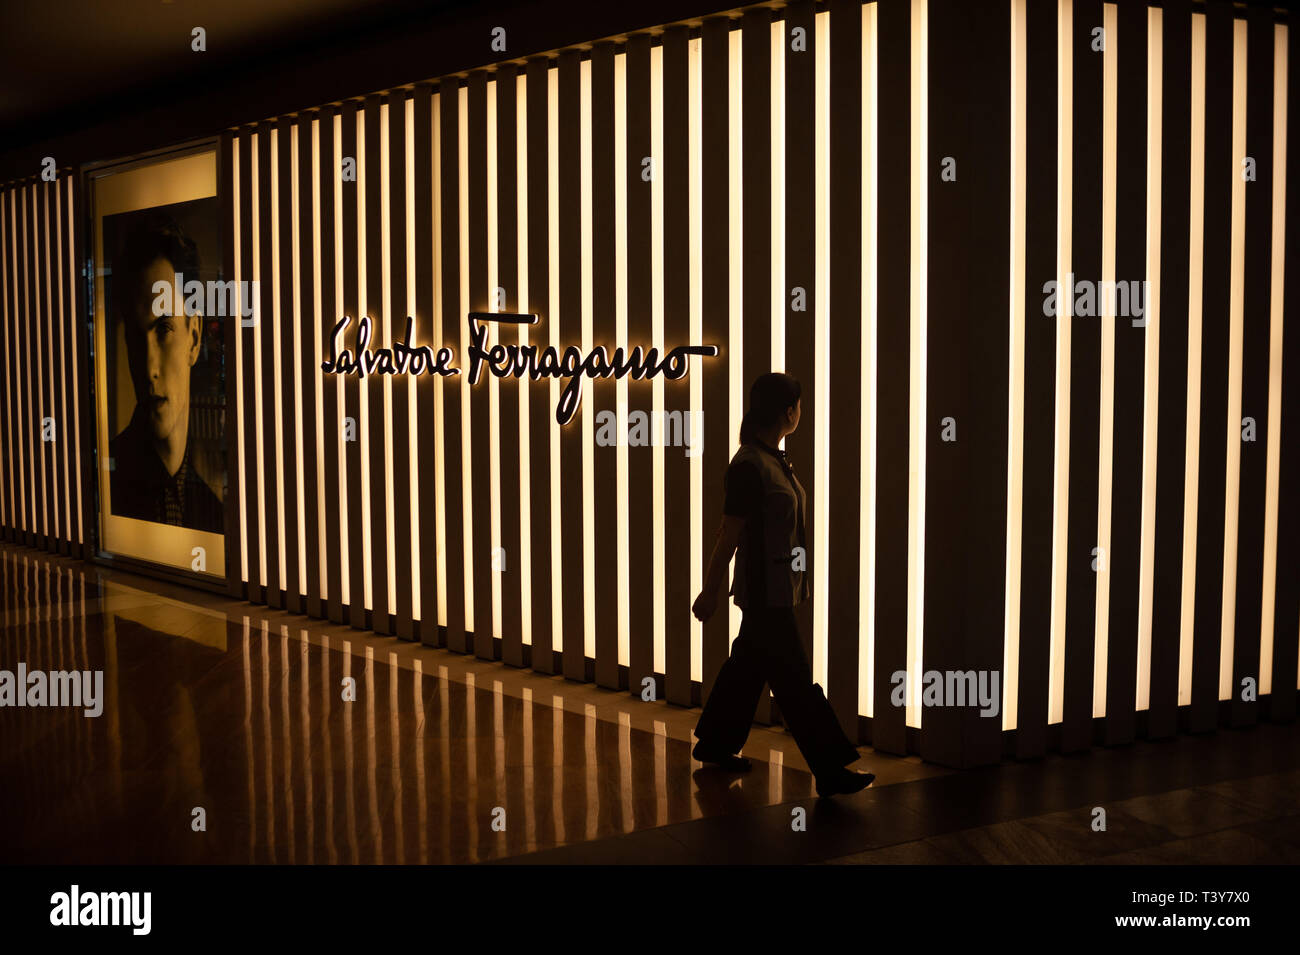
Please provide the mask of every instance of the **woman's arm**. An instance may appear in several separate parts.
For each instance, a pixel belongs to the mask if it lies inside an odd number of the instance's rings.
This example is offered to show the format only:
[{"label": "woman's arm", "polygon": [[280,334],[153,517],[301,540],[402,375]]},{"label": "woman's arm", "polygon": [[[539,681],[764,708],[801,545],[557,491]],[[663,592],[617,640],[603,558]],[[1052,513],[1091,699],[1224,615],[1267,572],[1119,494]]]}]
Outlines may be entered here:
[{"label": "woman's arm", "polygon": [[719,589],[725,583],[727,567],[738,545],[745,523],[745,518],[731,515],[724,515],[718,529],[702,591],[694,603],[693,612],[701,621],[707,621],[715,611]]}]

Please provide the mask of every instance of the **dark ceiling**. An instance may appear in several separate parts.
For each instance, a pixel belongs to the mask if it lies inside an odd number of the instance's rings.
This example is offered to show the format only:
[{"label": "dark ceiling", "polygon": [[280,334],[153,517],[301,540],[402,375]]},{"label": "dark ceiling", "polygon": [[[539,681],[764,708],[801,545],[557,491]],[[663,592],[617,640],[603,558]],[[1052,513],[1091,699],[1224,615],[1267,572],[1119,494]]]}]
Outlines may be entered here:
[{"label": "dark ceiling", "polygon": [[[0,181],[35,175],[44,156],[54,156],[59,168],[127,155],[217,133],[223,128],[528,55],[729,9],[736,1],[700,0],[568,0],[562,3],[519,0],[49,0],[45,2],[0,1]],[[492,52],[489,45],[493,25],[507,27],[508,53]],[[206,52],[191,49],[193,27],[206,30]]]},{"label": "dark ceiling", "polygon": [[[54,122],[74,123],[127,93],[149,95],[163,84],[193,85],[277,52],[328,45],[346,37],[351,42],[402,22],[470,5],[456,0],[152,0],[60,0],[56,2],[7,2],[0,5],[0,126],[6,136],[21,135],[24,126]],[[206,32],[206,53],[192,51],[191,30],[202,26]]]}]

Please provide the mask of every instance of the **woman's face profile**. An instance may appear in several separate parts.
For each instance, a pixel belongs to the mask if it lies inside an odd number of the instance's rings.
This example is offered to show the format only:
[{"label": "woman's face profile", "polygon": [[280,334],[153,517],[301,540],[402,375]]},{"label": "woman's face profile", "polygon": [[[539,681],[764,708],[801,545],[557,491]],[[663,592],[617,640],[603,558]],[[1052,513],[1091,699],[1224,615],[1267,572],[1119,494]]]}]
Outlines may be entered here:
[{"label": "woman's face profile", "polygon": [[[175,269],[166,259],[158,258],[153,261],[140,277],[141,286],[135,290],[134,305],[125,326],[128,359],[136,395],[155,440],[164,440],[171,435],[180,420],[187,415],[190,390],[190,369],[198,359],[201,319],[185,314],[183,289],[174,287]],[[168,291],[161,296],[160,308],[155,306],[154,286],[160,282],[166,283]]]}]

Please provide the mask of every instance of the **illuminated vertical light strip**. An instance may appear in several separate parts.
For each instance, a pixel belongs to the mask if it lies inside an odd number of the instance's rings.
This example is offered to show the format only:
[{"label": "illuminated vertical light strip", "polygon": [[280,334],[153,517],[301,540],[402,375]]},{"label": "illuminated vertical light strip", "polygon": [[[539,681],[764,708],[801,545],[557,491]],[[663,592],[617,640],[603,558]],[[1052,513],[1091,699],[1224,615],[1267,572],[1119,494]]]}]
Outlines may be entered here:
[{"label": "illuminated vertical light strip", "polygon": [[[296,557],[299,568],[298,580],[301,591],[308,590],[305,574],[307,566],[306,555],[306,516],[303,512],[305,499],[304,478],[302,401],[303,385],[299,356],[303,355],[301,286],[300,249],[301,243],[299,210],[302,199],[300,194],[299,159],[300,150],[312,145],[300,143],[299,124],[295,121],[291,127],[291,160],[292,254],[293,267],[292,273],[293,333],[294,358],[288,364],[294,379],[294,397],[293,420],[294,426],[296,505],[299,510],[297,521]],[[317,349],[312,355],[321,353]]]},{"label": "illuminated vertical light strip", "polygon": [[[407,389],[407,410],[408,432],[404,437],[408,445],[408,482],[410,505],[410,559],[412,590],[412,620],[422,620],[420,545],[421,505],[429,506],[431,502],[421,502],[419,488],[420,450],[418,416],[418,378],[411,381]],[[415,191],[414,96],[404,100],[404,199],[406,228],[404,245],[406,286],[406,299],[409,315],[416,316],[415,205]],[[404,329],[406,316],[396,316],[400,327]]]},{"label": "illuminated vertical light strip", "polygon": [[[333,209],[334,219],[334,261],[335,303],[344,303],[344,261],[342,240],[343,192],[340,171],[342,156],[342,115],[336,111],[334,117],[333,154],[330,158],[334,197]],[[342,518],[339,522],[340,577],[341,581],[340,598],[342,604],[349,605],[351,601],[350,584],[349,530],[347,520]],[[347,479],[346,450],[343,440],[343,428],[339,427],[331,438],[335,445],[335,460],[338,464],[338,502],[330,502],[331,506],[339,506],[350,499]],[[333,376],[333,399],[336,405],[336,420],[342,425],[347,415],[343,385],[343,376]]]},{"label": "illuminated vertical light strip", "polygon": [[1193,13],[1191,41],[1191,125],[1188,342],[1188,386],[1186,422],[1185,495],[1178,694],[1178,706],[1190,704],[1191,691],[1199,478],[1199,419],[1201,382],[1203,241],[1204,236],[1205,108],[1206,55],[1205,15]]},{"label": "illuminated vertical light strip", "polygon": [[[473,592],[475,580],[472,546],[473,490],[471,476],[470,392],[467,373],[457,376],[460,385],[462,512],[462,537],[464,581],[462,598],[465,603],[465,629],[472,632],[475,626]],[[458,90],[458,131],[459,273],[458,278],[462,307],[467,309],[470,301],[468,216],[469,212],[468,177],[468,85],[461,85]],[[468,351],[468,328],[464,322],[457,322],[460,326],[460,355],[465,356]]]},{"label": "illuminated vertical light strip", "polygon": [[[391,198],[395,189],[400,190],[403,184],[392,184],[390,173],[391,163],[389,124],[394,121],[389,104],[386,100],[380,105],[380,158],[379,167],[381,182],[382,341],[390,344],[394,339],[395,317],[392,313],[391,263],[393,255],[399,251],[391,248]],[[384,531],[389,545],[385,547],[387,590],[387,608],[395,614],[397,606],[397,587],[395,540],[394,483],[392,389],[392,375],[382,375],[383,398],[384,460],[383,477],[387,506]]]},{"label": "illuminated vertical light strip", "polygon": [[[313,313],[308,317],[312,325],[313,355],[322,355],[321,239],[320,188],[320,119],[313,119],[311,124],[312,176],[311,201],[312,205],[313,253]],[[332,596],[328,592],[328,549],[335,546],[335,542],[327,540],[324,530],[326,526],[326,476],[325,437],[320,422],[311,422],[310,426],[315,443],[317,468],[317,512],[318,586],[322,600]],[[324,421],[324,378],[313,361],[312,386],[315,393],[315,405]],[[238,227],[234,241],[238,242]],[[236,264],[239,259],[236,245]]]},{"label": "illuminated vertical light strip", "polygon": [[923,659],[923,632],[926,435],[926,413],[928,237],[928,0],[912,0],[911,17],[911,228],[911,283],[910,306],[911,338],[910,411],[913,431],[909,457],[910,482],[909,495],[909,602],[907,667],[912,683],[907,698],[907,726],[921,726],[920,693],[921,667]]},{"label": "illuminated vertical light strip", "polygon": [[[1245,230],[1245,180],[1239,172],[1231,176],[1230,274],[1228,388],[1223,565],[1219,675],[1219,699],[1230,699],[1232,694],[1232,670],[1235,636],[1235,610],[1240,484],[1241,429]],[[1233,18],[1232,153],[1236,165],[1246,153],[1247,61],[1247,24],[1243,18]]]},{"label": "illuminated vertical light strip", "polygon": [[1048,723],[1062,722],[1063,712],[1066,570],[1068,538],[1068,486],[1070,415],[1070,365],[1073,313],[1072,253],[1073,113],[1073,19],[1072,0],[1058,0],[1057,267],[1058,308],[1056,366],[1056,396],[1054,448],[1052,588],[1052,604],[1050,629]]},{"label": "illuminated vertical light strip", "polygon": [[1135,709],[1149,709],[1153,596],[1159,370],[1161,233],[1163,68],[1162,9],[1152,6],[1148,10],[1147,136],[1146,279],[1149,283],[1144,368],[1143,446],[1138,639],[1136,669]]},{"label": "illuminated vertical light strip", "polygon": [[[435,458],[435,509],[439,518],[435,523],[437,566],[437,625],[446,627],[447,621],[446,536],[445,529],[446,497],[444,381],[437,375],[432,383],[434,390],[434,438],[437,451]],[[432,179],[431,189],[433,222],[431,250],[432,260],[431,273],[434,279],[432,317],[433,341],[443,343],[442,295],[443,279],[441,264],[442,252],[442,214],[440,114],[441,110],[441,93],[435,92],[431,95]],[[454,381],[451,386],[459,386]]]},{"label": "illuminated vertical light strip", "polygon": [[859,592],[866,608],[859,615],[858,654],[858,694],[857,713],[872,717],[875,649],[874,619],[875,539],[876,400],[878,263],[878,5],[865,3],[862,8],[861,133],[862,137],[861,316],[861,338],[866,347],[865,367],[861,370],[860,500],[864,506],[864,524],[860,542],[859,567]]},{"label": "illuminated vertical light strip", "polygon": [[[814,212],[815,258],[814,281],[814,459],[824,464],[829,458],[829,335],[830,107],[830,14],[825,11],[815,14],[815,99]],[[829,518],[828,508],[829,468],[817,467],[814,474],[813,636],[813,658],[810,662],[816,681],[825,687],[825,667],[827,656],[828,606],[825,596],[828,592]]]},{"label": "illuminated vertical light strip", "polygon": [[[234,319],[240,322],[233,363],[236,395],[243,396],[245,370],[242,359],[242,337],[245,333],[243,326],[242,303],[245,299],[240,291],[244,277],[241,273],[242,249],[244,230],[240,217],[242,189],[251,188],[243,182],[244,171],[241,167],[239,137],[249,135],[246,131],[235,135],[231,152],[232,159],[233,261],[233,279],[241,307]],[[249,578],[248,561],[247,490],[244,470],[241,466],[232,480],[237,485],[241,580],[246,583]],[[239,449],[246,449],[250,446],[245,437],[245,408],[241,398],[230,411],[234,419]]]},{"label": "illuminated vertical light strip", "polygon": [[287,411],[283,406],[282,393],[283,361],[281,342],[281,323],[290,319],[281,315],[280,292],[284,278],[280,273],[280,238],[279,195],[281,184],[278,177],[280,148],[290,150],[290,143],[280,143],[277,126],[270,130],[271,208],[270,234],[271,252],[271,278],[273,286],[271,301],[273,383],[271,399],[274,415],[273,439],[277,514],[280,518],[275,532],[280,586],[285,586],[287,579],[287,561],[285,533],[284,474],[284,418]]},{"label": "illuminated vertical light strip", "polygon": [[[627,231],[627,94],[626,86],[627,53],[619,52],[614,55],[614,119],[615,259],[615,347],[628,348]],[[624,667],[630,663],[630,636],[629,547],[628,442],[620,437],[616,449],[617,567],[618,663]],[[617,435],[627,435],[628,380],[620,377],[616,382]]]},{"label": "illuminated vertical light strip", "polygon": [[[65,179],[67,198],[67,251],[69,262],[74,264],[68,271],[68,290],[69,300],[72,304],[70,333],[72,337],[71,361],[74,433],[80,436],[80,378],[78,357],[77,332],[79,321],[75,291],[78,278],[78,270],[75,266],[75,236],[78,210],[75,208],[72,177]],[[80,481],[81,469],[81,441],[72,442],[75,454],[75,470],[73,474],[77,513],[77,543],[83,543],[85,539],[82,486]],[[10,523],[14,522],[12,503],[10,509]],[[232,156],[237,152],[232,147]],[[238,192],[234,201],[238,202]]]},{"label": "illuminated vertical light strip", "polygon": [[773,19],[770,29],[770,79],[769,100],[770,106],[771,238],[771,371],[785,371],[785,356],[786,182],[785,149],[785,35],[786,19]]},{"label": "illuminated vertical light strip", "polygon": [[[365,107],[358,107],[356,121],[356,169],[355,198],[357,209],[356,223],[358,318],[369,315],[371,306],[367,298],[368,249],[367,244],[367,211],[365,199],[370,168],[367,155]],[[365,449],[370,449],[368,386],[363,382],[358,384],[359,415],[360,501],[369,502],[371,498],[371,460]],[[361,504],[361,517],[363,574],[363,607],[373,610],[372,529],[370,525],[370,506]],[[372,323],[376,337],[382,334],[382,313],[379,322]],[[374,157],[377,163],[382,163],[381,157]]]},{"label": "illuminated vertical light strip", "polygon": [[[548,288],[549,344],[562,354],[559,331],[559,178],[558,160],[559,116],[558,68],[553,66],[547,71],[548,83]],[[552,618],[552,650],[562,649],[562,561],[561,557],[560,450],[559,426],[552,415],[548,415],[550,450],[550,494]],[[559,397],[559,383],[554,377],[548,380],[549,407],[556,407]]]},{"label": "illuminated vertical light strip", "polygon": [[42,537],[50,532],[46,486],[47,455],[40,436],[46,396],[44,379],[48,371],[48,358],[41,355],[42,345],[40,331],[44,323],[39,261],[44,260],[44,252],[38,245],[39,230],[38,221],[42,214],[42,198],[45,191],[42,181],[32,184],[32,209],[26,248],[29,254],[28,269],[34,299],[29,304],[28,334],[34,338],[34,376],[32,399],[34,438],[33,452],[34,470],[33,500],[36,510],[38,532]]},{"label": "illuminated vertical light strip", "polygon": [[1096,576],[1093,693],[1093,717],[1106,716],[1106,701],[1109,622],[1110,545],[1112,517],[1115,371],[1115,329],[1116,323],[1114,289],[1116,262],[1116,175],[1118,14],[1115,2],[1103,5],[1104,36],[1108,39],[1103,49],[1102,240],[1102,292],[1099,296],[1098,313],[1101,317],[1100,409],[1097,546],[1102,559],[1098,562]]},{"label": "illuminated vertical light strip", "polygon": [[[666,549],[664,529],[666,523],[663,427],[665,404],[664,379],[658,375],[652,381],[652,402],[651,439],[652,447],[653,593],[654,615],[653,626],[654,670],[658,673],[665,673],[666,661],[666,581],[664,567]],[[663,239],[664,233],[662,177],[656,174],[651,180],[651,336],[653,346],[664,354],[664,294]],[[663,48],[661,44],[650,47],[650,102],[651,152],[662,169],[663,144]]]},{"label": "illuminated vertical light strip", "polygon": [[1015,730],[1018,718],[1018,666],[1020,655],[1020,613],[1023,515],[1024,378],[1025,308],[1027,97],[1027,0],[1011,0],[1011,53],[1010,94],[1011,98],[1010,217],[1009,321],[1011,327],[1009,365],[1007,516],[1007,546],[1004,615],[1003,688],[1003,730]]},{"label": "illuminated vertical light strip", "polygon": [[1281,399],[1285,246],[1285,212],[1287,145],[1287,26],[1279,24],[1274,27],[1274,58],[1273,177],[1270,293],[1270,361],[1266,466],[1266,499],[1260,657],[1260,694],[1272,693],[1277,555],[1277,528],[1281,426]]},{"label": "illuminated vertical light strip", "polygon": [[[741,131],[741,30],[731,29],[728,36],[729,83],[728,88],[729,143],[728,152],[729,196],[729,312],[728,321],[729,367],[729,436],[738,433],[746,398],[743,377],[743,271]],[[728,616],[729,647],[739,633],[740,609],[728,601]],[[656,379],[656,411],[661,409],[659,379]],[[656,469],[656,489],[662,487]],[[662,345],[657,333],[654,339],[655,345]],[[656,605],[662,601],[656,591]],[[823,46],[819,42],[817,47],[819,54]],[[658,513],[655,524],[661,525]]]},{"label": "illuminated vertical light strip", "polygon": [[[254,402],[251,410],[254,424],[256,454],[257,488],[248,490],[257,498],[258,526],[263,529],[263,545],[258,548],[260,571],[259,579],[264,585],[267,579],[267,559],[265,509],[265,495],[259,492],[265,488],[265,455],[263,433],[263,415],[258,412],[263,406],[263,376],[256,372],[263,367],[261,324],[264,318],[261,312],[262,295],[253,295],[254,310],[253,353],[253,368],[248,370],[252,376],[254,385]],[[260,273],[262,230],[260,221],[261,189],[270,187],[260,182],[259,169],[259,154],[263,145],[260,133],[252,133],[250,170],[253,195],[250,204],[252,211],[252,280],[259,289],[263,277]]]},{"label": "illuminated vertical light strip", "polygon": [[[592,147],[591,59],[587,58],[580,62],[580,200],[581,254],[581,346],[583,355],[589,354],[593,346],[592,253]],[[584,653],[586,657],[595,659],[595,606],[594,471],[594,435],[593,418],[589,401],[581,412],[582,442],[584,452],[582,458],[583,530]]]},{"label": "illuminated vertical light strip", "polygon": [[[529,261],[528,172],[530,163],[538,161],[527,153],[528,134],[527,117],[527,72],[522,70],[516,75],[516,141],[520,148],[520,160],[516,163],[518,300],[520,312],[532,312],[529,284]],[[526,492],[530,482],[531,457],[529,379],[523,376],[519,380],[519,501],[520,529],[532,528],[531,494]],[[531,533],[526,530],[520,534],[520,554],[519,558],[522,614],[521,621],[521,638],[524,646],[532,646],[532,592]],[[520,324],[519,339],[521,346],[528,346],[530,339],[528,324]],[[531,718],[531,702],[525,704],[525,714]],[[531,690],[527,698],[531,701]]]},{"label": "illuminated vertical light strip", "polygon": [[[43,247],[40,252],[43,258],[45,279],[43,324],[45,329],[45,359],[49,383],[46,414],[57,429],[63,425],[56,420],[59,367],[55,359],[56,349],[53,321],[56,314],[55,303],[51,288],[54,263],[50,255],[51,237],[51,207],[57,187],[47,186],[42,187]],[[48,456],[48,466],[50,473],[47,518],[47,526],[52,544],[62,533],[63,505],[59,498],[59,473],[58,447],[52,447]]]},{"label": "illuminated vertical light strip", "polygon": [[[491,581],[492,635],[499,640],[502,635],[502,576],[497,560],[502,548],[500,514],[501,485],[500,466],[500,381],[495,374],[488,374],[487,381],[489,404],[489,487],[490,505],[489,526],[493,559]],[[497,289],[500,283],[499,273],[497,115],[498,80],[490,78],[486,84],[486,116],[487,246],[488,312],[498,312]],[[499,330],[495,323],[488,323],[485,344],[489,352],[499,341]]]},{"label": "illuminated vertical light strip", "polygon": [[[690,342],[701,342],[703,334],[702,301],[702,224],[701,213],[702,191],[701,38],[688,39],[688,157]],[[703,588],[703,443],[702,410],[703,402],[702,375],[696,363],[690,376],[692,455],[690,459],[690,497],[692,594],[698,594]],[[692,615],[691,622],[691,681],[702,681],[702,623]]]},{"label": "illuminated vertical light strip", "polygon": [[[54,225],[52,232],[54,266],[50,280],[56,291],[58,307],[52,314],[52,322],[63,326],[59,339],[58,360],[62,399],[59,427],[64,433],[77,434],[70,425],[73,410],[69,386],[69,355],[73,347],[69,335],[75,330],[72,325],[64,322],[64,315],[75,310],[75,299],[69,300],[65,309],[64,290],[62,279],[64,262],[63,255],[65,229],[72,219],[64,215],[63,186],[68,177],[61,180],[56,180],[53,190],[54,194]],[[62,525],[62,538],[70,542],[77,540],[73,526],[72,497],[76,495],[75,480],[69,470],[69,444],[74,442],[59,442],[63,480]],[[69,259],[66,267],[71,270],[73,260]]]}]

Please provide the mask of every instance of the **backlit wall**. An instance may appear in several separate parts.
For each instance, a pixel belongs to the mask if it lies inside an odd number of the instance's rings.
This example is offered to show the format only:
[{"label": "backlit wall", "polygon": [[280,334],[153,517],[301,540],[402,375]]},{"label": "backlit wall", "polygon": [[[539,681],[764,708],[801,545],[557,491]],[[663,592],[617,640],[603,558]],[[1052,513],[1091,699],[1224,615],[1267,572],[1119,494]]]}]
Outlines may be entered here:
[{"label": "backlit wall", "polygon": [[[1299,638],[1296,441],[1286,438],[1300,364],[1286,282],[1299,242],[1286,214],[1292,33],[1271,7],[1181,2],[834,0],[749,9],[373,94],[219,132],[227,275],[260,283],[253,319],[229,324],[227,587],[252,602],[595,683],[688,706],[709,689],[740,623],[734,607],[701,626],[690,611],[713,541],[749,381],[772,368],[803,382],[803,421],[785,445],[808,490],[813,601],[801,618],[814,674],[846,727],[877,748],[962,766],[1295,715]],[[77,441],[41,443],[38,417],[49,408],[79,438],[89,404],[76,180],[65,170],[56,183],[11,183],[3,191],[5,378],[3,519],[10,539],[81,553],[94,504]],[[336,321],[370,315],[378,348],[402,337],[412,315],[416,343],[451,347],[463,369],[470,312],[536,312],[536,326],[496,326],[495,341],[564,346],[718,344],[680,380],[587,380],[575,419],[557,425],[558,381],[321,374]],[[691,447],[599,442],[600,412],[685,421]],[[927,670],[990,680],[997,707],[925,705]]]}]

